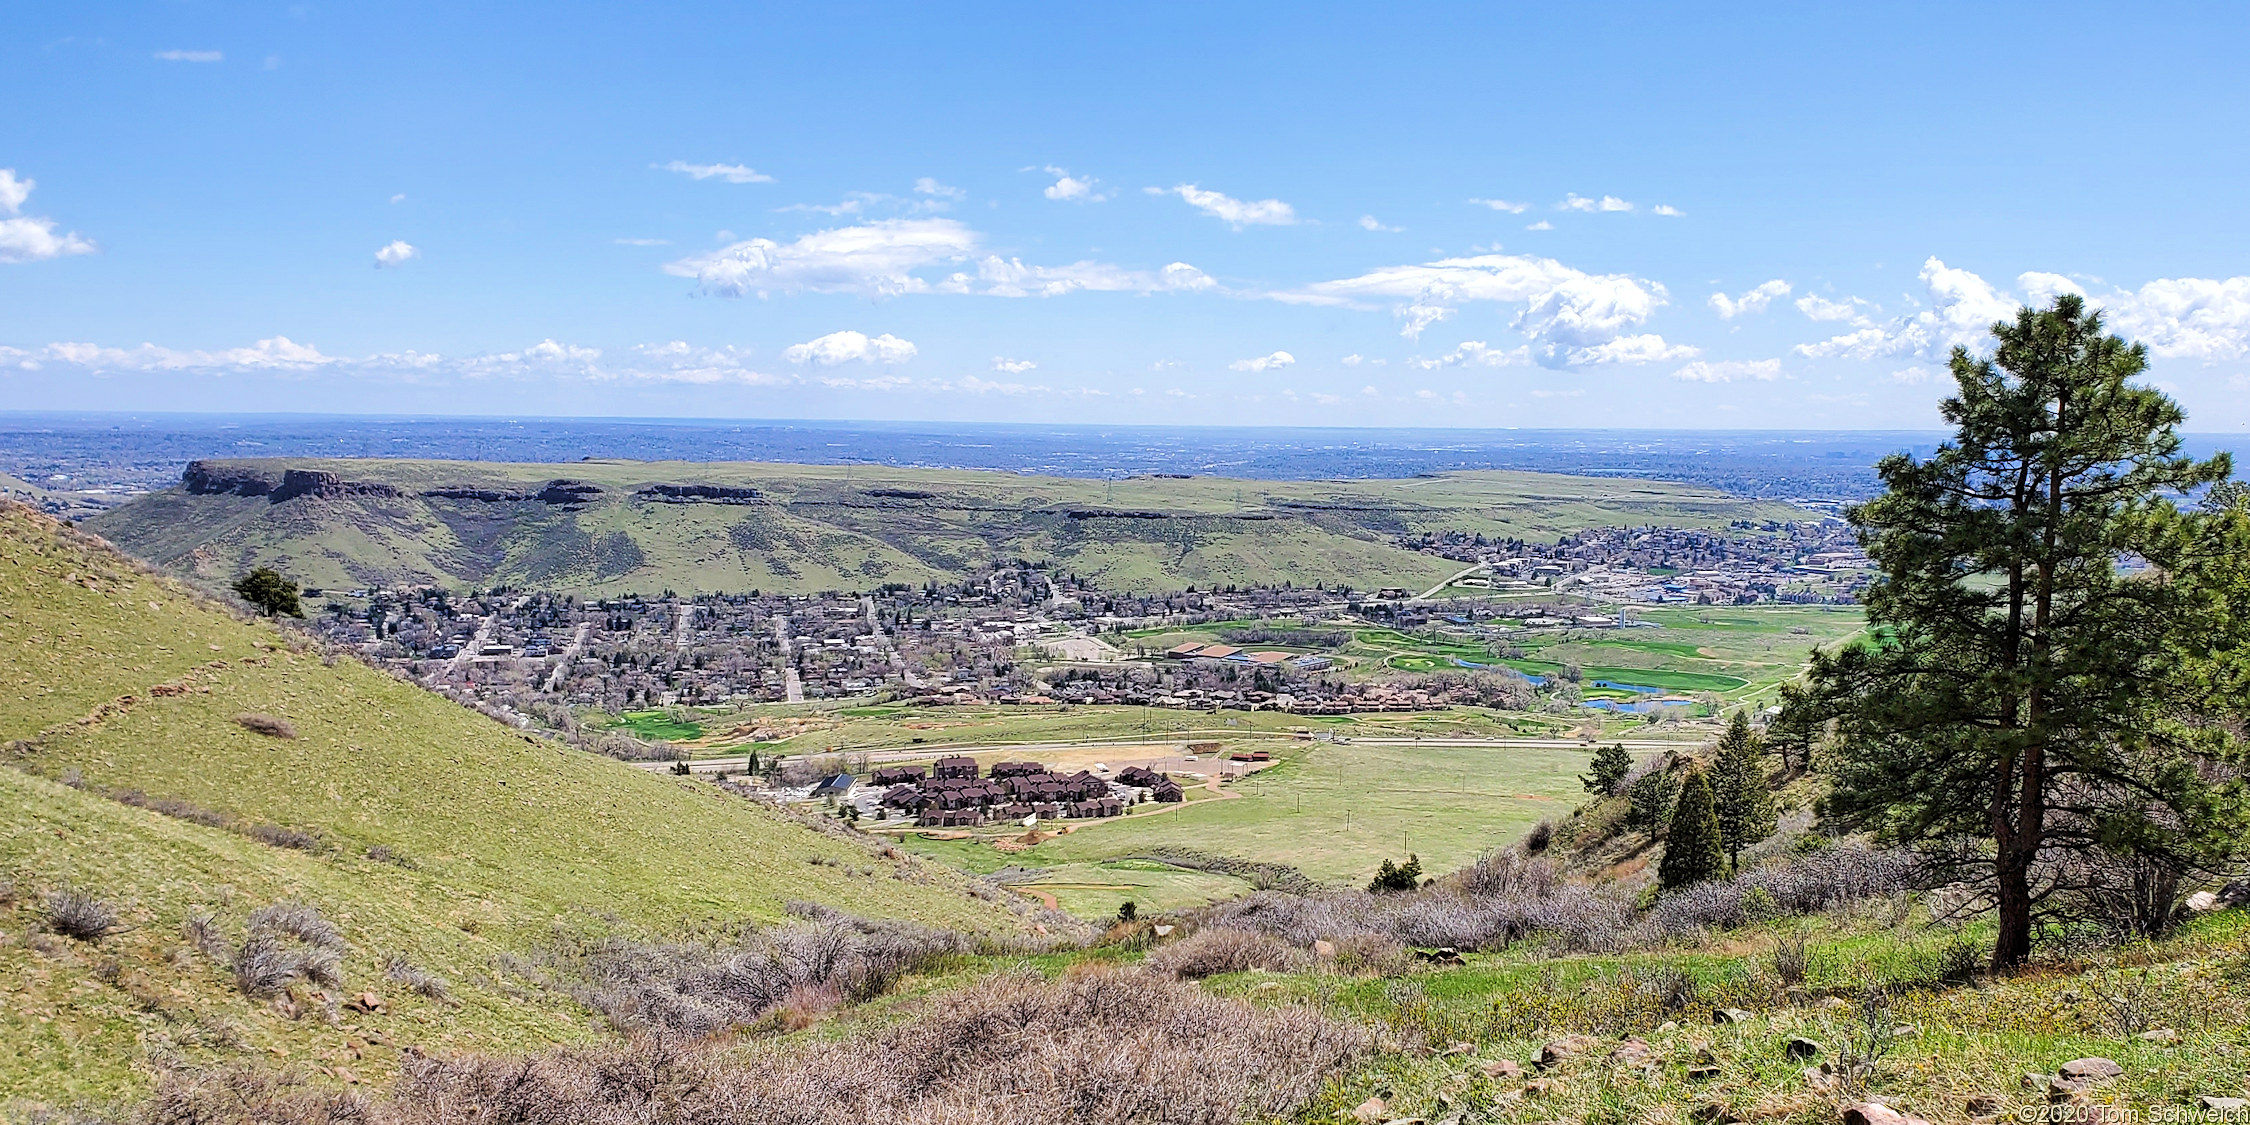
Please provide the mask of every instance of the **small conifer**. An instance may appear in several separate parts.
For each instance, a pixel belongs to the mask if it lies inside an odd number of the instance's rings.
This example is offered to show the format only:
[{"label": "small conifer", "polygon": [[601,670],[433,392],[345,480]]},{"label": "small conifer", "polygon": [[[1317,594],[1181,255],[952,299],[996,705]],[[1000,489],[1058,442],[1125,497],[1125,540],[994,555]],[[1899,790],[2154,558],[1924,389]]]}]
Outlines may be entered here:
[{"label": "small conifer", "polygon": [[1722,845],[1714,796],[1708,779],[1699,768],[1690,773],[1682,786],[1678,803],[1670,820],[1669,832],[1659,870],[1659,882],[1664,889],[1671,890],[1720,877],[1724,870],[1726,858]]}]

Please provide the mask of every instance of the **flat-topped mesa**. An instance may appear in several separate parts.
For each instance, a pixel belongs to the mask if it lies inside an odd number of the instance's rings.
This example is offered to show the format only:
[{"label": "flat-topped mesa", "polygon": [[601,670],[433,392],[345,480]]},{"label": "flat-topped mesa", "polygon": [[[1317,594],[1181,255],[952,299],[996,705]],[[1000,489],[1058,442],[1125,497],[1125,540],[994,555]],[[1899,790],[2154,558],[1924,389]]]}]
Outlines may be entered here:
[{"label": "flat-topped mesa", "polygon": [[581,506],[591,503],[603,494],[602,487],[590,483],[565,479],[557,479],[547,482],[538,492],[530,492],[461,486],[449,486],[423,490],[421,494],[425,498],[497,503],[518,503],[535,502],[559,506]]},{"label": "flat-topped mesa", "polygon": [[387,483],[346,481],[339,474],[325,470],[284,469],[277,479],[262,469],[221,464],[198,460],[190,463],[182,473],[182,484],[188,492],[196,494],[229,494],[245,496],[267,496],[276,505],[300,497],[372,496],[399,498],[404,493]]},{"label": "flat-topped mesa", "polygon": [[663,503],[691,503],[706,502],[736,504],[758,501],[764,496],[760,489],[752,487],[689,483],[658,483],[645,486],[635,493],[637,498]]}]

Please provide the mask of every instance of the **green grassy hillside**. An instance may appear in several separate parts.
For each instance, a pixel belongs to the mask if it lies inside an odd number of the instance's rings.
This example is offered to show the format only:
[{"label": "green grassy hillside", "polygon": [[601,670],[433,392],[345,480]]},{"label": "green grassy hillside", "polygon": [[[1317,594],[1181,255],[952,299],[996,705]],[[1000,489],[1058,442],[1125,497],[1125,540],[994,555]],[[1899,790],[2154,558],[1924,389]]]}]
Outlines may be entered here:
[{"label": "green grassy hillside", "polygon": [[1374,482],[1274,482],[1204,477],[1103,481],[966,471],[738,463],[585,462],[547,465],[377,460],[199,462],[180,487],[140,498],[87,523],[135,555],[184,571],[227,577],[255,565],[272,565],[316,587],[433,582],[459,587],[504,583],[585,591],[814,591],[958,577],[996,558],[1042,559],[1114,589],[1131,590],[1283,581],[1426,587],[1460,568],[1392,545],[1399,534],[1442,529],[1543,540],[1583,527],[1639,523],[1710,527],[1743,518],[1787,518],[1792,510],[1684,485],[1508,472],[1470,472]]},{"label": "green grassy hillside", "polygon": [[[660,932],[711,920],[776,919],[791,898],[973,930],[1011,930],[1019,923],[950,871],[810,830],[701,782],[654,775],[527,737],[353,661],[326,661],[266,624],[241,622],[29,509],[0,503],[0,737],[10,769],[0,769],[0,878],[9,881],[0,958],[0,1043],[0,1097],[36,1094],[51,1101],[111,1096],[134,1085],[139,1066],[156,1053],[201,1058],[270,1050],[335,1066],[357,1049],[360,1073],[382,1073],[401,1044],[524,1045],[586,1034],[586,1014],[498,972],[501,954],[529,951],[558,925]],[[386,1013],[346,1013],[342,1025],[288,1016],[233,992],[222,968],[188,950],[181,924],[198,907],[238,933],[249,910],[288,898],[312,903],[345,930],[347,993],[370,988],[386,998]],[[112,901],[132,928],[93,946],[40,933],[34,923],[44,895],[67,885]],[[450,979],[458,1007],[417,998],[383,978],[391,952]],[[256,734],[237,720],[248,713],[285,719],[295,737]],[[131,791],[172,803],[173,817],[119,802]]]}]

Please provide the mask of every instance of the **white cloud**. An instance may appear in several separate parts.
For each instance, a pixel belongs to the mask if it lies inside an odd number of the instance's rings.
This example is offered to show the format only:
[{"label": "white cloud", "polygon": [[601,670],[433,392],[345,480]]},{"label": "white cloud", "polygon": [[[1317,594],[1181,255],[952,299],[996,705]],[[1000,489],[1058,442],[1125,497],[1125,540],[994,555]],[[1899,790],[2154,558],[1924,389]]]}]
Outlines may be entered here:
[{"label": "white cloud", "polygon": [[1586,366],[1612,364],[1640,364],[1694,358],[1701,350],[1693,345],[1670,345],[1657,334],[1639,334],[1619,337],[1597,344],[1570,349],[1563,353],[1561,362],[1541,361],[1549,366]]},{"label": "white cloud", "polygon": [[660,238],[617,238],[612,240],[614,244],[646,247],[657,246],[671,245],[671,240]]},{"label": "white cloud", "polygon": [[1665,289],[1657,283],[1622,275],[1590,275],[1548,258],[1523,255],[1489,254],[1383,268],[1356,277],[1318,283],[1268,296],[1290,303],[1353,305],[1372,299],[1390,298],[1412,333],[1443,319],[1461,304],[1480,301],[1523,306],[1511,325],[1531,341],[1531,353],[1542,366],[1558,367],[1690,357],[1695,350],[1669,347],[1658,336],[1642,335],[1620,342],[1668,300]]},{"label": "white cloud", "polygon": [[1797,353],[1810,357],[1841,357],[1859,359],[1912,356],[1943,363],[1953,347],[1981,345],[1987,338],[1991,324],[2014,315],[2018,304],[1972,272],[1948,267],[1935,256],[1927,259],[1920,273],[1931,307],[1910,316],[1897,318],[1884,325],[1869,325],[1822,342],[1797,346]]},{"label": "white cloud", "polygon": [[850,362],[892,364],[903,363],[917,354],[916,345],[887,333],[873,338],[857,331],[843,330],[786,348],[783,355],[793,363],[810,363],[820,366],[834,366]]},{"label": "white cloud", "polygon": [[1791,284],[1779,278],[1764,282],[1744,293],[1738,298],[1731,298],[1723,293],[1713,293],[1709,298],[1709,303],[1722,319],[1732,319],[1737,316],[1764,312],[1773,300],[1786,296],[1791,292]]},{"label": "white cloud", "polygon": [[1021,374],[1035,369],[1037,365],[1034,361],[1014,359],[996,356],[991,361],[992,369],[998,372],[1009,374]]},{"label": "white cloud", "polygon": [[1553,225],[1549,220],[1541,219],[1525,226],[1526,231],[1550,231],[1554,229]]},{"label": "white cloud", "polygon": [[2192,358],[2207,362],[2240,359],[2250,355],[2250,275],[2222,279],[2179,278],[2150,281],[2136,291],[2122,291],[2100,298],[2097,303],[2108,310],[2111,329],[2145,343],[2153,354],[2167,358]]},{"label": "white cloud", "polygon": [[395,205],[406,200],[407,196],[403,193],[397,193],[390,196],[388,202]]},{"label": "white cloud", "polygon": [[1891,372],[1890,378],[1896,382],[1909,385],[1920,385],[1931,381],[1935,376],[1935,372],[1930,368],[1916,365]]},{"label": "white cloud", "polygon": [[127,349],[66,341],[28,352],[16,352],[22,367],[37,369],[55,365],[94,374],[125,372],[197,374],[215,376],[234,374],[288,375],[321,372],[353,377],[411,382],[502,379],[523,380],[553,379],[595,382],[634,381],[704,384],[782,385],[797,382],[796,376],[761,373],[750,365],[748,351],[731,347],[698,348],[681,341],[637,346],[620,360],[606,360],[602,349],[547,340],[518,350],[453,357],[409,350],[350,358],[330,356],[311,346],[277,335],[250,346],[208,351],[172,349],[148,343]]},{"label": "white cloud", "polygon": [[36,185],[36,181],[26,178],[19,179],[13,169],[0,168],[0,215],[9,216],[0,220],[0,263],[22,263],[95,252],[96,246],[73,231],[56,235],[54,220],[36,216],[22,216],[20,212]]},{"label": "white cloud", "polygon": [[1860,327],[1870,326],[1872,322],[1864,314],[1863,310],[1879,311],[1871,303],[1856,297],[1841,301],[1830,300],[1817,295],[1809,294],[1794,301],[1795,307],[1804,315],[1812,320],[1826,322],[1847,322]]},{"label": "white cloud", "polygon": [[1111,264],[1087,261],[1051,267],[1025,265],[1021,260],[988,256],[978,263],[976,274],[956,273],[937,284],[938,291],[1006,297],[1057,296],[1079,291],[1137,292],[1190,291],[1215,288],[1217,283],[1195,267],[1176,262],[1155,273],[1125,269]]},{"label": "white cloud", "polygon": [[1509,349],[1495,349],[1483,341],[1463,341],[1451,352],[1435,358],[1418,358],[1408,361],[1414,366],[1424,369],[1470,366],[1498,367],[1528,365],[1532,362],[1528,346]]},{"label": "white cloud", "polygon": [[223,52],[216,50],[190,50],[172,49],[157,52],[153,55],[158,60],[195,63],[216,63],[223,60]]},{"label": "white cloud", "polygon": [[994,393],[1012,395],[1049,392],[1050,388],[1043,386],[1000,381],[990,381],[974,376],[966,376],[951,386],[967,393],[983,395]]},{"label": "white cloud", "polygon": [[138,371],[304,370],[334,365],[340,362],[319,352],[316,347],[300,344],[278,335],[247,347],[208,351],[177,350],[145,343],[133,348],[117,348],[79,342],[59,342],[30,353],[34,363],[52,362],[93,372]]},{"label": "white cloud", "polygon": [[1451,318],[1455,312],[1453,308],[1431,301],[1416,300],[1397,309],[1395,314],[1405,321],[1400,333],[1409,340],[1418,340],[1421,333],[1429,327]]},{"label": "white cloud", "polygon": [[[1078,291],[1164,292],[1215,289],[1218,283],[1191,265],[1176,262],[1153,272],[1088,261],[1059,266],[1039,266],[991,255],[976,257],[982,236],[952,219],[891,219],[812,233],[786,245],[762,238],[733,243],[718,250],[673,261],[663,267],[668,274],[695,279],[703,292],[730,297],[758,294],[809,292],[881,297],[927,293],[971,294],[1008,297],[1055,296]],[[917,271],[950,265],[957,269],[934,282]]]},{"label": "white cloud", "polygon": [[716,178],[733,184],[766,183],[775,182],[773,177],[739,164],[692,164],[678,159],[657,167],[663,170],[684,174],[699,181]]},{"label": "white cloud", "polygon": [[1685,212],[1668,204],[1661,204],[1652,208],[1652,214],[1669,217],[1683,217]]},{"label": "white cloud", "polygon": [[1075,177],[1061,167],[1049,165],[1044,167],[1044,171],[1057,177],[1056,182],[1044,189],[1042,193],[1046,199],[1069,202],[1100,202],[1109,199],[1108,195],[1095,192],[1099,181],[1091,177]]},{"label": "white cloud", "polygon": [[1340,362],[1345,366],[1350,367],[1356,367],[1360,365],[1365,361],[1364,357],[1356,353],[1352,353],[1342,358]]},{"label": "white cloud", "polygon": [[1498,199],[1489,199],[1471,198],[1467,202],[1473,205],[1480,205],[1498,211],[1514,214],[1522,213],[1530,208],[1531,204]]},{"label": "white cloud", "polygon": [[1710,383],[1724,383],[1747,380],[1772,381],[1781,377],[1781,366],[1779,358],[1753,361],[1697,361],[1689,363],[1673,372],[1674,378],[1686,381]]},{"label": "white cloud", "polygon": [[808,234],[786,245],[762,238],[741,241],[712,252],[666,264],[666,273],[695,279],[705,292],[726,296],[804,291],[877,297],[929,291],[929,283],[913,275],[914,270],[966,258],[978,246],[978,234],[953,219],[887,220]]},{"label": "white cloud", "polygon": [[1362,215],[1357,223],[1364,229],[1373,232],[1401,232],[1404,228],[1384,224],[1371,215]]},{"label": "white cloud", "polygon": [[1628,212],[1634,209],[1633,204],[1615,196],[1605,195],[1597,199],[1579,196],[1575,193],[1566,193],[1565,199],[1557,205],[1557,209],[1580,212]]},{"label": "white cloud", "polygon": [[420,256],[419,249],[401,240],[395,240],[376,250],[374,255],[376,268],[395,267]]},{"label": "white cloud", "polygon": [[1238,230],[1253,225],[1293,225],[1298,221],[1293,208],[1287,203],[1274,199],[1255,201],[1238,200],[1215,191],[1204,190],[1193,184],[1183,184],[1170,189],[1149,188],[1150,193],[1160,195],[1175,194],[1200,211],[1226,222]]},{"label": "white cloud", "polygon": [[1276,351],[1268,355],[1252,359],[1239,360],[1229,364],[1229,369],[1238,372],[1262,372],[1267,370],[1284,368],[1292,365],[1296,362],[1294,356],[1285,351]]},{"label": "white cloud", "polygon": [[931,177],[920,177],[915,182],[913,190],[918,194],[946,200],[964,200],[968,194],[965,190],[944,184]]},{"label": "white cloud", "polygon": [[0,212],[12,215],[20,213],[21,208],[36,185],[36,181],[18,178],[13,169],[0,169]]}]

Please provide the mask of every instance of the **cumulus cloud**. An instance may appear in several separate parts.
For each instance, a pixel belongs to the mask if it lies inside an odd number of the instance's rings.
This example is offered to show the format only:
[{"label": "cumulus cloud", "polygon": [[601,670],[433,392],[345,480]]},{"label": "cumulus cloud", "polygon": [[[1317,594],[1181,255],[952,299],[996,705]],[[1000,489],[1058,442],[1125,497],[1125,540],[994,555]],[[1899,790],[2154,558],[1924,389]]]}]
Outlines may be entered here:
[{"label": "cumulus cloud", "polygon": [[966,198],[967,192],[957,187],[946,185],[931,177],[920,177],[914,183],[914,193],[939,199],[959,201]]},{"label": "cumulus cloud", "polygon": [[1694,355],[1694,350],[1669,346],[1659,336],[1631,333],[1668,301],[1665,289],[1657,283],[1624,275],[1591,275],[1548,258],[1524,255],[1489,254],[1382,268],[1351,278],[1318,283],[1269,295],[1286,302],[1351,306],[1387,298],[1407,321],[1410,334],[1444,319],[1463,303],[1488,302],[1521,306],[1511,326],[1529,339],[1532,357],[1541,365],[1558,368],[1594,364],[1643,362]]},{"label": "cumulus cloud", "polygon": [[916,269],[962,260],[978,247],[978,234],[953,219],[889,220],[807,234],[786,245],[762,237],[738,242],[712,252],[667,263],[666,273],[695,279],[705,292],[723,296],[805,291],[878,297],[929,291],[929,283],[913,274]]},{"label": "cumulus cloud", "polygon": [[1432,358],[1418,358],[1408,361],[1415,366],[1424,369],[1474,366],[1497,367],[1528,365],[1532,362],[1528,346],[1509,349],[1495,349],[1483,341],[1463,341],[1448,354]]},{"label": "cumulus cloud", "polygon": [[1527,203],[1496,199],[1470,198],[1467,202],[1473,205],[1480,205],[1498,211],[1514,214],[1519,214],[1529,209],[1531,205]]},{"label": "cumulus cloud", "polygon": [[1194,208],[1228,223],[1237,231],[1253,225],[1293,225],[1298,221],[1292,206],[1276,199],[1253,201],[1238,200],[1215,191],[1204,190],[1193,184],[1183,184],[1170,189],[1148,188],[1148,193],[1160,195],[1177,195]]},{"label": "cumulus cloud", "polygon": [[1373,232],[1400,232],[1405,228],[1386,225],[1371,215],[1362,215],[1357,223],[1364,229]]},{"label": "cumulus cloud", "polygon": [[559,379],[595,382],[636,381],[705,384],[726,382],[753,385],[780,385],[795,382],[795,376],[764,374],[751,366],[748,351],[731,347],[699,348],[682,341],[638,346],[613,359],[598,348],[545,339],[521,349],[452,356],[409,350],[352,358],[332,356],[280,335],[249,346],[214,350],[173,349],[149,343],[126,349],[81,342],[63,342],[32,350],[0,349],[12,366],[32,370],[59,367],[95,375],[128,372],[222,376],[232,374],[288,375],[319,372],[360,378],[418,382],[502,379]]},{"label": "cumulus cloud", "polygon": [[1711,383],[1724,383],[1749,380],[1772,381],[1781,377],[1781,366],[1779,358],[1753,361],[1699,361],[1691,362],[1674,371],[1672,377],[1685,381]]},{"label": "cumulus cloud", "polygon": [[216,63],[223,60],[223,52],[216,50],[193,50],[171,49],[156,52],[154,56],[157,60],[196,63]]},{"label": "cumulus cloud", "polygon": [[1587,366],[1613,364],[1641,364],[1693,358],[1700,353],[1700,349],[1691,345],[1669,343],[1657,334],[1637,334],[1619,337],[1599,343],[1569,350],[1560,363],[1548,363],[1549,366]]},{"label": "cumulus cloud", "polygon": [[1109,196],[1096,191],[1099,181],[1091,177],[1077,177],[1060,167],[1049,165],[1044,167],[1044,171],[1057,177],[1056,181],[1041,192],[1049,200],[1086,203],[1105,201]]},{"label": "cumulus cloud", "polygon": [[2111,328],[2146,344],[2152,353],[2164,358],[2192,358],[2208,362],[2241,359],[2250,354],[2250,275],[2222,279],[2179,278],[2154,280],[2133,291],[2121,291],[2099,298],[2097,303],[2109,311]]},{"label": "cumulus cloud", "polygon": [[1668,217],[1684,217],[1684,211],[1667,204],[1661,204],[1652,208],[1652,214]]},{"label": "cumulus cloud", "polygon": [[[1178,261],[1153,272],[1088,261],[1059,266],[1029,265],[1018,259],[978,254],[982,239],[977,232],[952,219],[891,219],[808,234],[786,244],[762,238],[736,242],[709,253],[678,259],[662,267],[669,274],[694,279],[704,293],[729,297],[809,292],[881,297],[929,293],[970,294],[1007,297],[1054,296],[1080,291],[1165,292],[1214,289],[1217,283],[1195,267]],[[950,266],[953,271],[934,280],[920,272]]]},{"label": "cumulus cloud", "polygon": [[1156,272],[1130,270],[1112,264],[1084,261],[1061,266],[1028,266],[1020,260],[987,256],[978,262],[974,274],[963,272],[951,275],[937,284],[937,291],[1007,297],[1058,296],[1077,291],[1150,293],[1166,291],[1191,291],[1216,288],[1217,283],[1195,267],[1177,261]]},{"label": "cumulus cloud", "polygon": [[1553,225],[1549,220],[1541,219],[1525,226],[1526,231],[1550,231],[1554,229]]},{"label": "cumulus cloud", "polygon": [[678,159],[657,167],[664,170],[687,175],[698,181],[716,178],[728,183],[741,184],[775,182],[773,177],[756,171],[744,165],[719,163],[707,164],[693,164]]},{"label": "cumulus cloud", "polygon": [[402,240],[395,240],[376,250],[374,255],[376,268],[396,267],[421,255],[418,248]]},{"label": "cumulus cloud", "polygon": [[1723,293],[1713,293],[1709,298],[1709,303],[1722,319],[1732,319],[1738,316],[1764,312],[1773,300],[1789,295],[1791,288],[1790,283],[1780,279],[1773,279],[1760,284],[1736,298],[1731,298]]},{"label": "cumulus cloud", "polygon": [[903,363],[918,353],[915,344],[886,333],[873,339],[857,331],[845,330],[832,333],[785,349],[784,356],[792,362],[800,364],[811,363],[820,366],[833,366],[850,362],[892,364]]},{"label": "cumulus cloud", "polygon": [[55,234],[56,221],[43,217],[22,215],[21,210],[36,185],[36,181],[18,177],[13,169],[0,168],[0,263],[22,263],[95,252],[95,245],[74,232]]},{"label": "cumulus cloud", "polygon": [[1612,195],[1605,195],[1597,199],[1580,196],[1575,193],[1566,193],[1565,199],[1557,205],[1557,209],[1578,212],[1631,212],[1634,208],[1634,204]]},{"label": "cumulus cloud", "polygon": [[1862,310],[1879,311],[1871,303],[1856,297],[1841,301],[1830,300],[1817,295],[1809,294],[1796,300],[1793,305],[1809,319],[1825,322],[1849,322],[1861,328],[1872,324]]},{"label": "cumulus cloud", "polygon": [[2014,315],[2017,303],[1971,271],[1949,267],[1934,256],[1926,260],[1920,273],[1931,307],[1880,325],[1868,324],[1855,331],[1794,349],[1800,354],[1813,358],[1836,357],[1864,359],[1913,356],[1942,362],[1954,346],[1977,346],[1987,339],[1991,324]]},{"label": "cumulus cloud", "polygon": [[1260,357],[1235,361],[1228,365],[1230,370],[1241,372],[1260,372],[1288,367],[1296,362],[1294,356],[1285,351],[1276,351],[1268,355]]},{"label": "cumulus cloud", "polygon": [[991,367],[995,371],[1007,374],[1021,374],[1035,369],[1037,365],[1033,361],[994,356],[991,362]]}]

